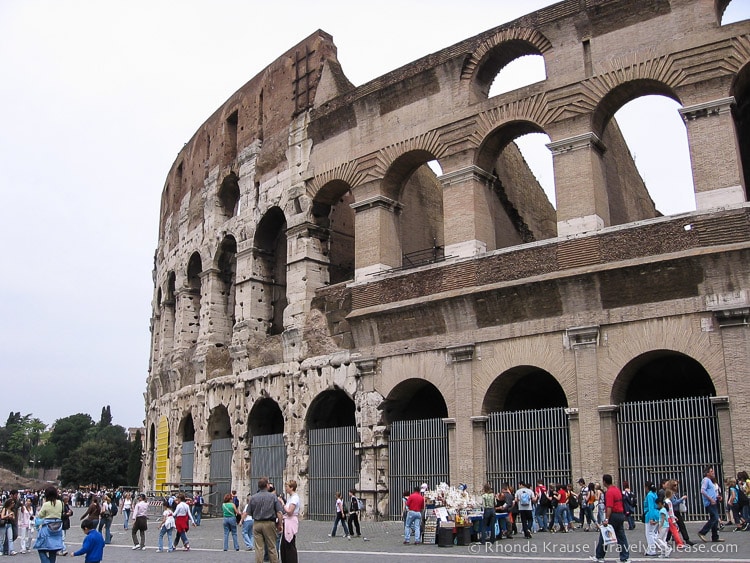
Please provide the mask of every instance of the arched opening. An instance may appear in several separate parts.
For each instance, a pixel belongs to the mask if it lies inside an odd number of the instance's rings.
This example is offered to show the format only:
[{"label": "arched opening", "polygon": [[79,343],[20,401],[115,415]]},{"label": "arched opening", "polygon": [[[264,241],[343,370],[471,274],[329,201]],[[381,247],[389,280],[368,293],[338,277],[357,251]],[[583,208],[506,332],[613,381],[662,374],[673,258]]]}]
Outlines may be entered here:
[{"label": "arched opening", "polygon": [[326,231],[327,239],[324,243],[324,254],[328,260],[329,283],[334,284],[354,279],[355,249],[354,224],[354,210],[350,207],[354,201],[349,185],[342,181],[334,181],[327,184],[317,193],[313,201],[312,212],[314,223]]},{"label": "arched opening", "polygon": [[[521,365],[506,371],[496,378],[488,389],[483,402],[482,412],[488,416],[485,432],[487,459],[487,480],[497,491],[503,482],[516,483],[534,483],[541,478],[546,482],[570,483],[572,476],[570,430],[567,409],[568,403],[565,391],[553,375],[535,366]],[[522,448],[517,448],[519,443],[525,444]]]},{"label": "arched opening", "polygon": [[231,235],[227,235],[222,241],[219,247],[217,261],[220,281],[222,286],[219,298],[221,299],[225,316],[225,323],[219,322],[223,319],[217,319],[214,323],[215,327],[226,326],[222,340],[226,344],[231,343],[233,328],[236,321],[235,312],[235,298],[236,286],[235,288],[237,261],[236,259],[237,245],[235,238]]},{"label": "arched opening", "polygon": [[257,400],[250,412],[248,422],[248,435],[250,447],[250,482],[253,487],[261,477],[268,477],[270,482],[280,486],[286,462],[286,447],[284,439],[284,416],[277,402],[270,398],[265,397]]},{"label": "arched opening", "polygon": [[[663,478],[675,478],[681,483],[700,483],[703,468],[710,465],[714,467],[718,478],[722,480],[722,460],[719,422],[713,397],[716,391],[710,376],[701,364],[687,355],[669,350],[655,350],[636,357],[624,366],[614,383],[611,393],[612,404],[618,405],[616,416],[620,478],[628,481],[634,491],[642,491],[647,480],[657,483]],[[704,511],[699,496],[688,495],[688,508],[691,513]]]},{"label": "arched opening", "polygon": [[395,386],[380,406],[384,422],[389,425],[388,443],[389,465],[389,515],[394,518],[401,517],[401,492],[410,490],[424,482],[434,488],[441,482],[449,482],[449,460],[448,427],[444,419],[448,414],[447,404],[437,387],[424,379],[409,378]]},{"label": "arched opening", "polygon": [[[548,179],[548,189],[554,192],[554,184],[551,171],[551,154],[543,143],[549,137],[538,125],[525,121],[515,121],[504,124],[493,131],[484,139],[477,156],[477,166],[492,175],[494,196],[489,202],[494,231],[494,247],[488,244],[488,250],[509,247],[524,243],[557,237],[557,216],[555,208],[538,179],[546,168]],[[539,166],[540,172],[534,172],[514,141],[518,139],[522,146],[535,148],[531,160]]]},{"label": "arched opening", "polygon": [[155,476],[156,460],[156,434],[155,425],[152,423],[149,429],[148,438],[148,450],[151,463],[149,467],[148,474],[148,481],[153,485]]},{"label": "arched opening", "polygon": [[163,333],[162,336],[161,355],[172,351],[174,347],[174,335],[176,319],[176,302],[175,293],[176,277],[175,272],[171,271],[167,276],[166,290],[163,301],[162,326]]},{"label": "arched opening", "polygon": [[[593,114],[592,130],[601,139],[605,149],[601,159],[609,211],[609,225],[617,225],[657,217],[663,214],[656,206],[653,197],[657,192],[663,205],[678,212],[695,209],[694,195],[686,129],[676,110],[681,101],[668,86],[655,80],[639,79],[624,83],[614,88],[603,97]],[[655,128],[649,120],[660,121],[668,136],[654,135]],[[621,129],[621,125],[628,131],[633,141],[638,140],[643,144],[636,146]],[[636,135],[639,128],[650,133],[645,137]],[[659,144],[648,146],[655,138]],[[617,115],[622,119],[622,123],[613,117]],[[660,189],[655,191],[656,184],[661,184]],[[641,176],[641,168],[647,176]],[[644,166],[637,166],[642,161]]]},{"label": "arched opening", "polygon": [[398,236],[401,248],[401,267],[412,267],[444,260],[443,195],[442,184],[428,163],[435,160],[435,156],[426,151],[418,150],[403,154],[395,160],[386,174],[383,181],[384,194],[399,203],[397,222]]},{"label": "arched opening", "polygon": [[259,223],[256,231],[254,243],[255,251],[255,272],[259,287],[253,289],[260,292],[258,299],[259,303],[258,318],[266,327],[266,333],[270,335],[280,334],[284,331],[283,318],[283,312],[287,305],[286,282],[287,255],[286,226],[286,220],[283,211],[277,207],[272,207],[263,217]]},{"label": "arched opening", "polygon": [[309,487],[307,518],[328,520],[330,516],[330,508],[331,500],[337,491],[342,493],[354,487],[359,480],[359,458],[355,446],[359,439],[355,424],[355,404],[351,397],[341,389],[335,388],[321,393],[311,402],[306,418],[309,453],[308,465]]},{"label": "arched opening", "polygon": [[184,315],[187,320],[184,330],[189,344],[195,345],[199,336],[201,317],[201,306],[202,284],[201,276],[202,270],[202,261],[199,254],[196,252],[191,255],[188,263],[187,274],[187,286]]},{"label": "arched opening", "polygon": [[733,113],[742,169],[742,176],[744,183],[745,195],[746,199],[750,199],[750,64],[746,64],[740,71],[735,80],[732,90],[732,94],[735,99],[735,104],[733,108]]},{"label": "arched opening", "polygon": [[180,483],[186,483],[193,482],[194,459],[195,443],[195,429],[192,414],[188,413],[181,422],[178,432],[182,439],[181,452]]},{"label": "arched opening", "polygon": [[170,469],[170,459],[169,455],[170,439],[170,432],[168,420],[166,416],[160,416],[158,424],[156,438],[155,461],[154,488],[159,491],[163,491],[168,480]]},{"label": "arched opening", "polygon": [[227,220],[239,214],[240,195],[239,180],[238,176],[232,172],[225,177],[221,184],[217,193],[218,201],[221,214],[225,220]]},{"label": "arched opening", "polygon": [[716,4],[717,20],[722,26],[750,19],[750,6],[745,0],[715,0]]},{"label": "arched opening", "polygon": [[225,494],[230,493],[232,480],[231,473],[233,454],[231,423],[227,408],[222,404],[211,410],[207,426],[208,436],[211,441],[209,480],[216,485],[212,486],[210,502],[213,513],[219,514],[221,510],[221,502]]},{"label": "arched opening", "polygon": [[546,71],[544,57],[539,54],[532,54],[519,57],[511,61],[499,70],[491,84],[488,96],[493,97],[505,93],[539,82],[546,80]]}]

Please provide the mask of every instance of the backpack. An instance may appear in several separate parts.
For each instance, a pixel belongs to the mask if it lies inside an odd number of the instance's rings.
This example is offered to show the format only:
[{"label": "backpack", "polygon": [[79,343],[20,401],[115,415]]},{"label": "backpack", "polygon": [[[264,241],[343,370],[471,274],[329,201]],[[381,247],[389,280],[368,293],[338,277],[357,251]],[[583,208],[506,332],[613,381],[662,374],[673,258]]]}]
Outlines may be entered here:
[{"label": "backpack", "polygon": [[736,494],[737,502],[737,506],[741,508],[749,504],[749,500],[743,486],[737,486],[737,496]]},{"label": "backpack", "polygon": [[574,494],[570,494],[568,497],[568,503],[569,507],[571,510],[575,509],[579,507],[579,502],[577,496]]},{"label": "backpack", "polygon": [[365,509],[365,504],[363,500],[359,498],[357,500],[357,507],[359,511],[364,511]]},{"label": "backpack", "polygon": [[113,518],[118,512],[118,504],[114,502],[113,502],[111,503],[110,504],[110,514]]},{"label": "backpack", "polygon": [[531,497],[528,491],[529,490],[524,489],[521,494],[520,497],[520,504],[527,505],[531,504]]},{"label": "backpack", "polygon": [[548,507],[551,505],[551,501],[549,497],[544,491],[545,490],[540,489],[538,493],[538,504],[543,507]]}]

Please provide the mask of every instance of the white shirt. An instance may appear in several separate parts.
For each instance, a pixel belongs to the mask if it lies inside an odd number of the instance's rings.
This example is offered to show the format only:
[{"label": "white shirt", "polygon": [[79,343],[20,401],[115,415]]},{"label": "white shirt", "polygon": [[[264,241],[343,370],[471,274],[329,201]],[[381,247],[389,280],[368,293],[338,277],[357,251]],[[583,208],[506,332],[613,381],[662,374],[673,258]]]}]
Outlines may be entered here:
[{"label": "white shirt", "polygon": [[285,507],[285,513],[293,503],[295,507],[293,514],[294,516],[298,516],[300,511],[300,502],[299,495],[295,492],[290,495],[287,500]]}]

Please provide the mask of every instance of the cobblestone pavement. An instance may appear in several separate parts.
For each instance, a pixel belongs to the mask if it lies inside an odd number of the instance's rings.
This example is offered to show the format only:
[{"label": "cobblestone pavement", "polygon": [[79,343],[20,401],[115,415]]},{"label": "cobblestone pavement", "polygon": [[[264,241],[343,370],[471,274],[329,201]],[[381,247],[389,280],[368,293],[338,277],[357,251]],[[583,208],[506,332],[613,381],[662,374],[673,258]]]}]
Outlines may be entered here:
[{"label": "cobblestone pavement", "polygon": [[[363,563],[389,561],[407,561],[411,563],[423,563],[439,561],[480,561],[493,560],[513,563],[520,562],[585,561],[593,554],[598,535],[593,532],[576,531],[568,534],[537,533],[531,540],[524,540],[521,534],[510,540],[503,540],[494,545],[473,544],[469,546],[439,547],[435,545],[403,545],[403,529],[400,522],[362,522],[363,537],[346,540],[339,529],[337,538],[328,537],[332,522],[301,521],[297,544],[300,561],[314,563],[333,563],[331,553],[341,553],[335,558],[341,561]],[[158,537],[158,521],[150,521],[146,539],[148,548],[144,551],[133,551],[130,531],[123,530],[120,518],[112,529],[114,542],[105,548],[104,562],[131,563],[175,559],[181,562],[237,562],[254,563],[255,554],[244,550],[244,544],[239,533],[240,552],[234,552],[230,535],[229,552],[223,552],[223,537],[222,520],[216,518],[204,519],[200,528],[191,528],[189,534],[191,548],[190,552],[156,553]],[[723,543],[701,543],[697,535],[700,523],[688,524],[692,539],[698,540],[694,550],[687,552],[674,552],[669,559],[686,562],[715,561],[750,562],[750,532],[722,532]],[[642,525],[626,534],[631,545],[631,561],[652,561],[660,559],[644,556],[645,541]],[[75,520],[74,527],[68,533],[68,545],[71,552],[80,547],[83,535]],[[38,555],[34,553],[19,556],[23,560],[38,561]],[[607,561],[617,561],[616,554],[609,554]]]}]

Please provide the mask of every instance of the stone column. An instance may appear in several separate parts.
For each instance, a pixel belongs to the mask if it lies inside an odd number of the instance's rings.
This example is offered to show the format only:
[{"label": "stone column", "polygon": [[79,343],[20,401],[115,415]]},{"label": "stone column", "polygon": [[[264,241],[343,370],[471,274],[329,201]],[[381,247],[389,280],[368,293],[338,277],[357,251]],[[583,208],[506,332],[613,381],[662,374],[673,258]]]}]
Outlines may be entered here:
[{"label": "stone column", "polygon": [[175,328],[175,349],[183,351],[192,347],[196,344],[198,338],[200,301],[200,295],[198,291],[189,287],[184,287],[176,292],[177,308]]},{"label": "stone column", "polygon": [[175,323],[176,319],[175,310],[175,299],[163,301],[161,308],[160,323],[160,342],[159,346],[160,358],[171,353],[175,345]]},{"label": "stone column", "polygon": [[396,201],[381,195],[376,195],[350,205],[355,210],[355,280],[360,281],[370,274],[401,266],[402,257],[399,230],[398,218],[402,205]]},{"label": "stone column", "polygon": [[592,408],[581,408],[582,406],[595,405],[600,400],[596,393],[599,388],[598,376],[597,350],[599,338],[599,326],[587,326],[585,327],[572,327],[567,329],[564,336],[564,345],[573,352],[575,360],[575,376],[577,403],[567,410],[569,421],[571,445],[571,469],[574,475],[595,477],[601,474],[602,457],[607,460],[607,454],[600,451],[600,431],[602,431],[598,414]]},{"label": "stone column", "polygon": [[730,110],[735,100],[730,97],[685,107],[678,109],[687,127],[697,210],[744,203],[746,198],[742,182],[742,171],[733,118]]},{"label": "stone column", "polygon": [[[473,411],[472,361],[474,356],[474,344],[450,347],[446,349],[447,359],[453,369],[454,387],[454,409],[453,440],[449,438],[450,476],[451,482],[455,484],[462,483],[481,487],[482,483],[475,483],[475,453],[474,432],[472,419]],[[459,440],[458,436],[467,437]],[[484,450],[483,444],[479,449]]]},{"label": "stone column", "polygon": [[438,178],[443,185],[443,202],[445,253],[448,256],[474,256],[496,248],[494,223],[492,215],[493,206],[492,201],[495,177],[479,167],[472,165],[467,167],[444,174]]},{"label": "stone column", "polygon": [[606,186],[606,176],[602,159],[602,155],[606,149],[599,137],[592,132],[588,132],[552,142],[546,145],[553,155],[557,208],[557,226],[558,236],[563,236],[597,230],[610,225],[609,203]]},{"label": "stone column", "polygon": [[227,310],[228,293],[225,282],[221,278],[220,271],[216,268],[208,268],[201,273],[201,282],[202,294],[200,329],[198,339],[198,346],[218,344],[229,345],[231,341],[233,324]]},{"label": "stone column", "polygon": [[472,429],[472,441],[474,457],[473,456],[474,471],[472,483],[473,490],[479,491],[487,480],[486,436],[486,429],[488,416],[481,415],[471,417]]},{"label": "stone column", "polygon": [[600,447],[597,451],[601,451],[602,461],[600,464],[600,474],[607,473],[613,475],[618,475],[619,463],[619,457],[616,419],[619,408],[617,405],[603,405],[598,407],[598,411],[600,420],[601,436]]},{"label": "stone column", "polygon": [[311,302],[315,296],[316,290],[327,285],[329,280],[328,273],[328,260],[326,252],[329,235],[327,229],[309,222],[305,222],[288,228],[287,233],[287,299],[289,304],[284,313],[284,327],[289,328],[302,328]]}]

